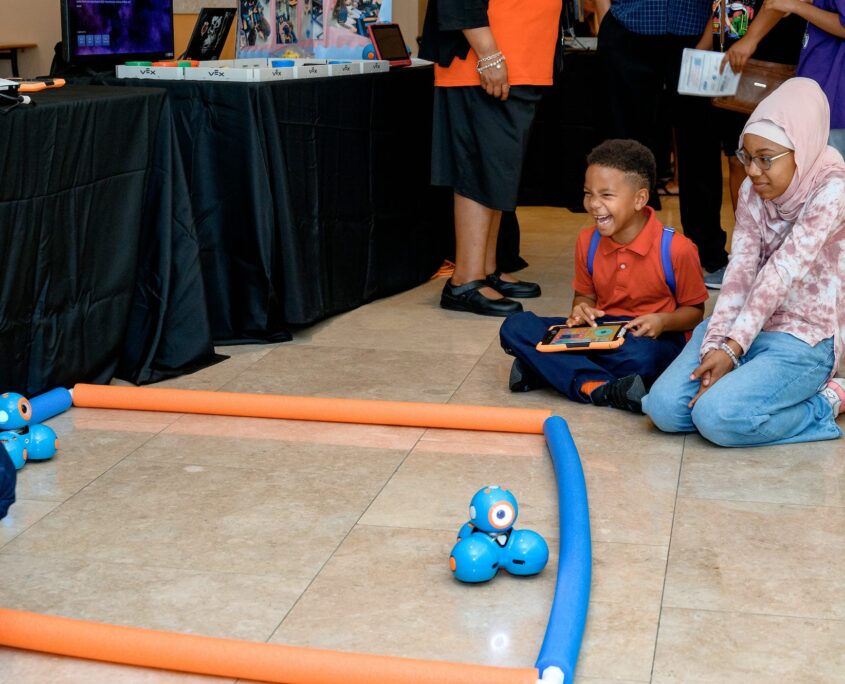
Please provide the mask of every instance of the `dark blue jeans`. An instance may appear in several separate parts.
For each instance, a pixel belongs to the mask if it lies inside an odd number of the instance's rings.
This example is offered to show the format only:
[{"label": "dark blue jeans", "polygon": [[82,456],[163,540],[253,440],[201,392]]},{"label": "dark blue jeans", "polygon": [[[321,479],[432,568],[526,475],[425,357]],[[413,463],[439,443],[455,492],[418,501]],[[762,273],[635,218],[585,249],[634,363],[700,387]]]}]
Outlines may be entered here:
[{"label": "dark blue jeans", "polygon": [[[543,380],[572,400],[587,404],[590,400],[579,391],[582,384],[589,381],[607,382],[630,375],[639,374],[648,388],[680,353],[686,342],[684,334],[676,332],[665,333],[658,338],[636,337],[629,333],[620,347],[610,350],[552,352],[538,352],[535,347],[550,326],[564,324],[567,319],[559,317],[539,317],[529,311],[507,317],[500,330],[500,341],[504,351],[520,360],[528,372]],[[597,323],[608,321],[630,320],[630,317],[610,316],[597,319]]]}]

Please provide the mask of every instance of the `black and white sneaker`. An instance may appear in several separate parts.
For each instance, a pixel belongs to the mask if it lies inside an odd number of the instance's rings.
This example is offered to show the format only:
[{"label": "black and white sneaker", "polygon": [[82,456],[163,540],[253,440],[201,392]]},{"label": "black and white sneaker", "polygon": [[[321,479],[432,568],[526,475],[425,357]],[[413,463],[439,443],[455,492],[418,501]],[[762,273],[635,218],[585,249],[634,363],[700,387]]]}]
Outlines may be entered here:
[{"label": "black and white sneaker", "polygon": [[509,389],[513,392],[525,392],[534,390],[548,385],[549,384],[539,377],[532,371],[524,366],[520,360],[515,358],[512,365],[509,378]]},{"label": "black and white sneaker", "polygon": [[637,413],[642,413],[642,399],[647,392],[642,379],[639,375],[631,375],[604,384],[595,389],[590,395],[591,402],[597,406],[608,406]]}]

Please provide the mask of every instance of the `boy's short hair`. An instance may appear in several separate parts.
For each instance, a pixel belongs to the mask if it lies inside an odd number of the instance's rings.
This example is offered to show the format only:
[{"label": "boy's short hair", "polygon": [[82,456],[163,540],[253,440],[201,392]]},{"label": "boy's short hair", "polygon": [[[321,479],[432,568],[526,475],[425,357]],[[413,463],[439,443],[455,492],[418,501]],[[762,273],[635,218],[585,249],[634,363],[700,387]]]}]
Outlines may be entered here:
[{"label": "boy's short hair", "polygon": [[656,180],[656,161],[652,152],[644,145],[634,140],[628,139],[609,139],[594,148],[587,157],[587,164],[601,166],[618,170],[624,173],[635,186],[645,188],[650,192],[654,189]]}]

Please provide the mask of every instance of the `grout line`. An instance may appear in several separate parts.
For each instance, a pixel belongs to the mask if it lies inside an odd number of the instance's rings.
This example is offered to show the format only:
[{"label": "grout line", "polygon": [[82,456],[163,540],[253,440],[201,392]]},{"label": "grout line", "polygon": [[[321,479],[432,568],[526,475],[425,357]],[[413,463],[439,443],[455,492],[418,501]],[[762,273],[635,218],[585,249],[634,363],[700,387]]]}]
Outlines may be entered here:
[{"label": "grout line", "polygon": [[[154,433],[149,433],[149,437],[110,466],[105,470],[82,486],[77,490],[61,501],[49,512],[21,530],[5,542],[0,545],[0,552],[21,535],[27,531],[56,513],[65,505],[89,488],[93,484],[143,447],[153,439],[157,437],[169,427],[169,425],[163,427],[158,431]],[[30,501],[40,501],[42,500],[20,499]],[[109,432],[103,428],[102,432]],[[62,455],[58,451],[57,456]]]},{"label": "grout line", "polygon": [[781,618],[795,620],[809,620],[825,622],[840,623],[845,624],[845,618],[800,615],[787,613],[773,613],[753,611],[735,610],[727,610],[711,608],[695,607],[667,606],[670,610],[689,612],[697,612],[718,615],[746,615],[760,617]]},{"label": "grout line", "polygon": [[407,451],[403,458],[397,464],[393,471],[385,480],[382,486],[373,496],[370,502],[361,513],[357,519],[352,523],[346,533],[320,566],[297,598],[272,630],[265,641],[269,642],[311,587],[327,565],[333,558],[339,549],[359,525],[360,521],[370,509],[375,501],[385,489],[413,451],[419,444],[428,429],[425,429]]},{"label": "grout line", "polygon": [[675,520],[679,496],[680,482],[684,464],[684,457],[687,435],[684,435],[681,450],[681,454],[676,485],[676,490],[673,505],[672,517],[669,540],[667,547],[666,560],[664,568],[664,576],[661,591],[658,615],[658,620],[655,635],[650,676],[650,680],[653,682],[657,648],[663,613],[665,592],[669,566],[669,560],[671,556],[671,548],[674,531]]}]

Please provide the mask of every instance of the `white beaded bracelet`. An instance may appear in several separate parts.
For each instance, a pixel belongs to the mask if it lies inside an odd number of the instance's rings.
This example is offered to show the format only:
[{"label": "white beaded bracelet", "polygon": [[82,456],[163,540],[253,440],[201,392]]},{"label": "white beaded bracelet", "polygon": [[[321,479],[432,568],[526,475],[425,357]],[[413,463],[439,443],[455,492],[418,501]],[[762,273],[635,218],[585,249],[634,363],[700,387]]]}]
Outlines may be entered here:
[{"label": "white beaded bracelet", "polygon": [[722,342],[719,346],[719,349],[727,354],[731,360],[731,361],[735,370],[737,368],[741,365],[738,357],[731,347],[726,342]]}]

